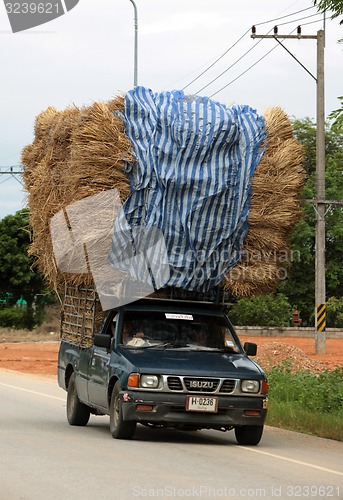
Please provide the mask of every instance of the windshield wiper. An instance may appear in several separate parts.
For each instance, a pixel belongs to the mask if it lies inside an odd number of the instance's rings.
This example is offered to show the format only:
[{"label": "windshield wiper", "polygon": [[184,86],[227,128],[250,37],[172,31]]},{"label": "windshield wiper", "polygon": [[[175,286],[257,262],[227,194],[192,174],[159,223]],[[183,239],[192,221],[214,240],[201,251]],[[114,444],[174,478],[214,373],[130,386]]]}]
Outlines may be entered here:
[{"label": "windshield wiper", "polygon": [[189,344],[183,344],[167,342],[165,343],[148,345],[146,346],[141,346],[141,347],[146,349],[151,348],[178,348],[189,347]]}]

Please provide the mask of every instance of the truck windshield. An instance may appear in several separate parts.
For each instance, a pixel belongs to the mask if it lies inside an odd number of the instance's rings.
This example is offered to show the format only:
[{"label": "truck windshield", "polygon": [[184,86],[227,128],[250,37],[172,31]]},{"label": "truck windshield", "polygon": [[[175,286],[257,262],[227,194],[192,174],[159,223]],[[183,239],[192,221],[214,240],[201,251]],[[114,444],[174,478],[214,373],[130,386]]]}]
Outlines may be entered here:
[{"label": "truck windshield", "polygon": [[125,313],[123,329],[121,336],[120,343],[126,347],[131,348],[178,348],[200,350],[225,350],[233,352],[241,352],[241,348],[233,336],[224,318],[198,314],[192,314],[161,312],[134,312],[130,311]]}]

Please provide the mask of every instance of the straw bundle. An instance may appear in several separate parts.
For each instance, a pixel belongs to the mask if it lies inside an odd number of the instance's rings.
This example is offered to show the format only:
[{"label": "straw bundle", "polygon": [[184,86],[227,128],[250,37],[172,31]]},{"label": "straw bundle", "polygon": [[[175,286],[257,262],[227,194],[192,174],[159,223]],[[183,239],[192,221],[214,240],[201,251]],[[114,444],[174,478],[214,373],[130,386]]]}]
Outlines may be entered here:
[{"label": "straw bundle", "polygon": [[[70,185],[73,198],[72,202],[102,191],[115,188],[119,190],[123,202],[129,194],[129,185],[127,176],[124,171],[125,161],[132,161],[131,144],[124,132],[124,128],[121,118],[110,111],[108,104],[100,103],[95,103],[90,107],[85,109],[80,116],[80,120],[73,132],[71,153],[68,174],[68,181]],[[121,98],[122,107],[124,102]]]},{"label": "straw bundle", "polygon": [[288,254],[288,235],[300,216],[298,195],[305,181],[305,172],[302,166],[303,160],[303,148],[293,137],[291,122],[281,108],[270,108],[264,116],[268,133],[266,150],[255,172],[252,184],[251,206],[248,221],[249,227],[241,260],[226,276],[222,283],[223,287],[237,297],[244,297],[273,290],[280,279],[284,279],[287,268]]},{"label": "straw bundle", "polygon": [[[56,290],[64,284],[65,280],[73,284],[92,283],[91,275],[64,274],[56,266],[50,232],[50,222],[54,215],[74,202],[103,191],[115,188],[119,191],[121,200],[125,200],[129,193],[129,183],[124,170],[126,161],[132,161],[131,145],[125,134],[124,127],[121,117],[113,111],[124,111],[123,97],[117,97],[108,103],[95,103],[91,106],[82,108],[75,107],[60,111],[50,107],[36,118],[35,127],[35,137],[33,143],[23,149],[22,156],[25,186],[28,193],[28,204],[30,208],[30,220],[33,232],[33,240],[30,250],[31,254],[36,255],[38,268],[45,276],[49,285]],[[97,214],[92,213],[94,220]]]}]

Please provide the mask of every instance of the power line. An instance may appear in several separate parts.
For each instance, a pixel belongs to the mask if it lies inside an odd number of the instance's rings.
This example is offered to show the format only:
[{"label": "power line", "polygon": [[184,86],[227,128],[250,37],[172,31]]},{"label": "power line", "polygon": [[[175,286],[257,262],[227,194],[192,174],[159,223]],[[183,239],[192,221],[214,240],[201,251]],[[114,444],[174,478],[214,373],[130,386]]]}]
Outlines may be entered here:
[{"label": "power line", "polygon": [[181,89],[184,90],[197,80],[213,67],[216,63],[220,60],[233,48],[250,32],[250,27],[236,42],[223,53],[209,66],[195,78],[188,84],[184,87]]},{"label": "power line", "polygon": [[[278,23],[278,26],[282,26],[287,24],[291,24],[291,23],[300,21],[304,19],[306,19],[320,15],[318,12],[316,13],[311,15],[296,19],[282,23]],[[317,21],[322,21],[322,17]]]},{"label": "power line", "polygon": [[[308,8],[297,11],[290,14],[273,19],[259,23],[256,23],[255,26],[260,26],[264,24],[266,24],[277,21],[284,18],[289,17],[314,8],[313,5],[312,7],[308,7]],[[309,15],[308,17],[310,17]]]},{"label": "power line", "polygon": [[301,23],[301,26],[304,26],[317,23],[322,22],[322,19],[318,19],[318,20],[311,21],[307,23]]},{"label": "power line", "polygon": [[[240,61],[262,41],[262,39],[247,51],[238,59],[225,70],[220,74],[199,90],[195,93],[199,93],[208,87],[222,76]],[[226,88],[237,80],[255,66],[275,49],[278,46],[274,46],[274,47],[239,75],[224,86],[219,90],[211,95],[210,97],[214,96]],[[299,19],[294,20],[289,22],[279,24],[279,26],[285,24],[289,24],[295,22],[297,22],[302,19],[306,19],[318,15],[318,12],[316,14]],[[301,25],[305,25],[317,23],[322,21],[322,19],[318,19]],[[283,44],[277,40],[279,44]],[[259,24],[264,24],[263,22]],[[270,33],[270,29],[268,33]],[[292,32],[296,30],[292,30]]]},{"label": "power line", "polygon": [[7,178],[0,182],[0,185],[3,184],[8,181],[12,179],[10,178],[11,177]]},{"label": "power line", "polygon": [[200,89],[196,92],[198,94],[217,80],[233,67],[240,61],[259,44],[262,40],[259,40],[256,44],[249,49],[239,58],[226,69],[216,77],[207,84]]},{"label": "power line", "polygon": [[249,71],[274,50],[279,46],[277,45],[276,45],[271,49],[253,64],[239,75],[234,79],[232,80],[216,92],[211,95],[210,98],[211,98],[226,88],[237,80],[242,76]]},{"label": "power line", "polygon": [[[184,90],[194,83],[197,80],[206,73],[216,64],[246,36],[250,31],[250,27],[245,33],[239,37],[237,41],[226,50],[212,63],[203,71],[190,82],[181,89]],[[308,8],[297,11],[287,15],[278,17],[270,20],[255,24],[255,26],[259,26],[287,18],[314,8],[315,7],[308,7]],[[289,21],[291,22],[297,22],[296,21]],[[307,16],[310,17],[312,16]]]}]

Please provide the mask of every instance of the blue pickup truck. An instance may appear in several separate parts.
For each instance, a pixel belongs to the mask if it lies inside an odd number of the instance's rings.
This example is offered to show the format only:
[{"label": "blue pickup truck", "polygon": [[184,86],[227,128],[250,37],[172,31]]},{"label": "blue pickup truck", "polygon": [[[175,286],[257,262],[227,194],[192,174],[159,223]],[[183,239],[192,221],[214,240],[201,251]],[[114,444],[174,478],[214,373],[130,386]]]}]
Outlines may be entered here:
[{"label": "blue pickup truck", "polygon": [[[77,335],[62,335],[58,359],[58,383],[67,393],[67,419],[70,425],[83,426],[87,424],[91,415],[110,415],[110,432],[114,438],[129,439],[133,437],[138,423],[150,427],[169,427],[186,430],[213,429],[224,431],[234,429],[237,442],[243,445],[257,445],[261,440],[268,403],[268,385],[264,372],[250,357],[256,355],[257,345],[246,341],[243,347],[221,305],[177,300],[143,299],[106,312],[99,328],[90,335],[88,343],[77,341]],[[66,322],[72,326],[73,321]]]}]

